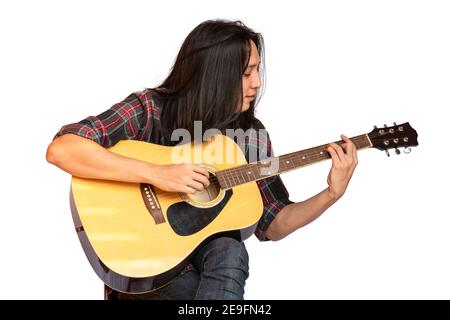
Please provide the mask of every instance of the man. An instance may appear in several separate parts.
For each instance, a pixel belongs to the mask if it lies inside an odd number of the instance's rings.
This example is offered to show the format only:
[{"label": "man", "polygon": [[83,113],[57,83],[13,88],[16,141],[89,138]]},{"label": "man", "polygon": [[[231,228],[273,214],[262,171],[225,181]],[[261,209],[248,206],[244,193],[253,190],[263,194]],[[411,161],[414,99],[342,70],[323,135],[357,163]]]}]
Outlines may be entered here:
[{"label": "man", "polygon": [[[123,139],[140,140],[165,145],[174,145],[171,135],[174,130],[182,128],[193,134],[195,121],[201,121],[203,130],[214,128],[223,131],[228,128],[248,130],[265,128],[254,115],[256,103],[261,93],[262,82],[260,74],[264,51],[263,38],[240,22],[220,21],[205,21],[195,28],[184,41],[170,74],[161,85],[156,88],[134,93],[96,117],[89,117],[78,123],[66,125],[60,130],[48,148],[47,160],[74,176],[87,178],[152,184],[162,190],[192,194],[209,186],[208,173],[202,166],[191,164],[160,165],[129,158],[111,152],[106,149]],[[219,237],[203,245],[190,261],[190,266],[166,286],[146,294],[134,295],[118,294],[123,299],[243,299],[245,283],[248,276],[248,255],[243,243],[228,237]],[[264,211],[255,233],[260,240],[279,240],[317,218],[344,194],[357,163],[356,148],[347,137],[341,136],[345,143],[341,147],[331,143],[327,149],[332,158],[332,166],[328,178],[328,187],[311,198],[297,203],[290,202],[288,192],[279,176],[257,181],[264,203]],[[250,149],[268,149],[263,158],[273,156],[269,136],[262,140],[249,140],[243,148],[248,159]]]}]

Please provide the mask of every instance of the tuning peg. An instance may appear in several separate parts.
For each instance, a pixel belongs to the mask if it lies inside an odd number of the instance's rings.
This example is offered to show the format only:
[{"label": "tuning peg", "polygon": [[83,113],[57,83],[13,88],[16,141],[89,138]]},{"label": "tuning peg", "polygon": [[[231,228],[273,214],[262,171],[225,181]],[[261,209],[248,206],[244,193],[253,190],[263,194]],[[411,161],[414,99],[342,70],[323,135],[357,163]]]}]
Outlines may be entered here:
[{"label": "tuning peg", "polygon": [[395,153],[398,155],[401,153],[399,149],[398,151],[398,148],[395,148]]},{"label": "tuning peg", "polygon": [[385,150],[386,153],[389,158],[390,156],[389,151],[387,150]]},{"label": "tuning peg", "polygon": [[377,127],[378,126],[374,125],[374,129],[377,129]]},{"label": "tuning peg", "polygon": [[397,126],[396,122],[393,122],[394,126]]},{"label": "tuning peg", "polygon": [[406,154],[409,154],[411,152],[411,148],[409,147],[405,147],[404,151],[402,151]]},{"label": "tuning peg", "polygon": [[384,124],[384,128],[387,128],[387,126],[388,125]]}]

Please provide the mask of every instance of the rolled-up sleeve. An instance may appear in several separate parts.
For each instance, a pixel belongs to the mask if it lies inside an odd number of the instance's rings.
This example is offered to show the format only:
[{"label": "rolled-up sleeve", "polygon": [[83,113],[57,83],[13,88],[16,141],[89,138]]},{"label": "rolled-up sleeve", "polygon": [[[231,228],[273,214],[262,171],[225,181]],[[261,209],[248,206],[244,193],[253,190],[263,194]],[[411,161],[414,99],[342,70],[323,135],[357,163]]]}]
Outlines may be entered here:
[{"label": "rolled-up sleeve", "polygon": [[[260,191],[263,203],[263,213],[257,225],[255,232],[256,237],[261,241],[271,240],[266,237],[266,232],[269,226],[279,212],[286,206],[294,202],[289,199],[289,194],[280,176],[279,175],[257,181],[258,186]],[[259,122],[255,129],[258,132],[254,132],[246,136],[245,151],[247,161],[252,162],[256,160],[258,161],[269,158],[274,157],[271,141],[269,136],[262,123]],[[251,157],[252,153],[257,157]]]},{"label": "rolled-up sleeve", "polygon": [[64,134],[71,133],[92,140],[105,147],[109,147],[121,140],[125,140],[138,139],[146,134],[142,130],[149,131],[151,127],[152,114],[155,109],[150,100],[147,91],[131,93],[127,98],[120,102],[115,104],[109,109],[96,116],[90,116],[76,123],[67,124],[60,129],[54,137],[54,139]]},{"label": "rolled-up sleeve", "polygon": [[286,206],[294,202],[289,199],[289,194],[280,176],[275,176],[270,178],[262,180],[257,181],[257,183],[261,193],[263,201],[263,212],[262,216],[259,221],[255,233],[256,237],[261,241],[265,241],[269,240],[266,236],[266,232],[269,226],[274,219],[277,214]]}]

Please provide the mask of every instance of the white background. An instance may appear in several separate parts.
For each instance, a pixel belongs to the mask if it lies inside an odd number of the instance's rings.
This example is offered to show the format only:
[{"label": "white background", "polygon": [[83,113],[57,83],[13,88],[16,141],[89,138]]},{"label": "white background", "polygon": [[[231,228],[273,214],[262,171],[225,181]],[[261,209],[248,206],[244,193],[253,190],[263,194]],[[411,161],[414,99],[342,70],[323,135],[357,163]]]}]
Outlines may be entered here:
[{"label": "white background", "polygon": [[[253,237],[246,243],[251,257],[250,274],[245,299],[450,299],[450,267],[450,219],[447,198],[448,172],[447,111],[450,101],[450,7],[446,1],[176,1],[42,1],[7,1],[0,4],[0,92],[2,140],[0,221],[1,279],[0,299],[103,299],[103,286],[87,262],[74,230],[68,203],[70,175],[45,162],[46,147],[61,126],[100,113],[132,92],[157,85],[166,76],[185,37],[199,22],[214,18],[239,19],[266,37],[267,90],[258,108],[258,115],[268,128],[277,155],[337,140],[341,132],[353,136],[371,131],[373,125],[409,122],[418,131],[420,145],[409,154],[387,156],[373,148],[359,152],[360,163],[345,196],[317,220],[281,241],[260,243]],[[293,201],[301,201],[324,189],[331,161],[282,175]]]}]

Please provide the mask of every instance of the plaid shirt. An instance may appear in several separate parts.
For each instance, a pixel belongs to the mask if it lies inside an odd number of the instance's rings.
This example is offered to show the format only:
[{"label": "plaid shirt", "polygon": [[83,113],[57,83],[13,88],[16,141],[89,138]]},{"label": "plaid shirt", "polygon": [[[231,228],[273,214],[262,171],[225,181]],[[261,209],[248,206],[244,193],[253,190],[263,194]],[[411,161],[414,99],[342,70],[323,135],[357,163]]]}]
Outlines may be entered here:
[{"label": "plaid shirt", "polygon": [[[169,145],[162,134],[160,121],[161,105],[155,92],[150,89],[146,89],[140,92],[133,93],[122,101],[113,105],[110,109],[96,116],[91,116],[79,122],[63,126],[54,137],[69,133],[75,134],[92,140],[106,148],[112,146],[119,141],[127,139],[138,140],[163,145]],[[293,202],[289,200],[289,195],[279,175],[258,181],[257,182],[262,197],[264,209],[256,229],[255,234],[260,241],[266,241],[265,232],[279,211],[285,206]],[[259,160],[273,156],[272,146],[268,135],[251,135],[245,138],[245,144],[240,146],[245,154],[247,161],[249,161],[250,150],[256,148],[258,156],[260,149],[268,151],[257,158]],[[260,128],[264,128],[260,122]]]}]

